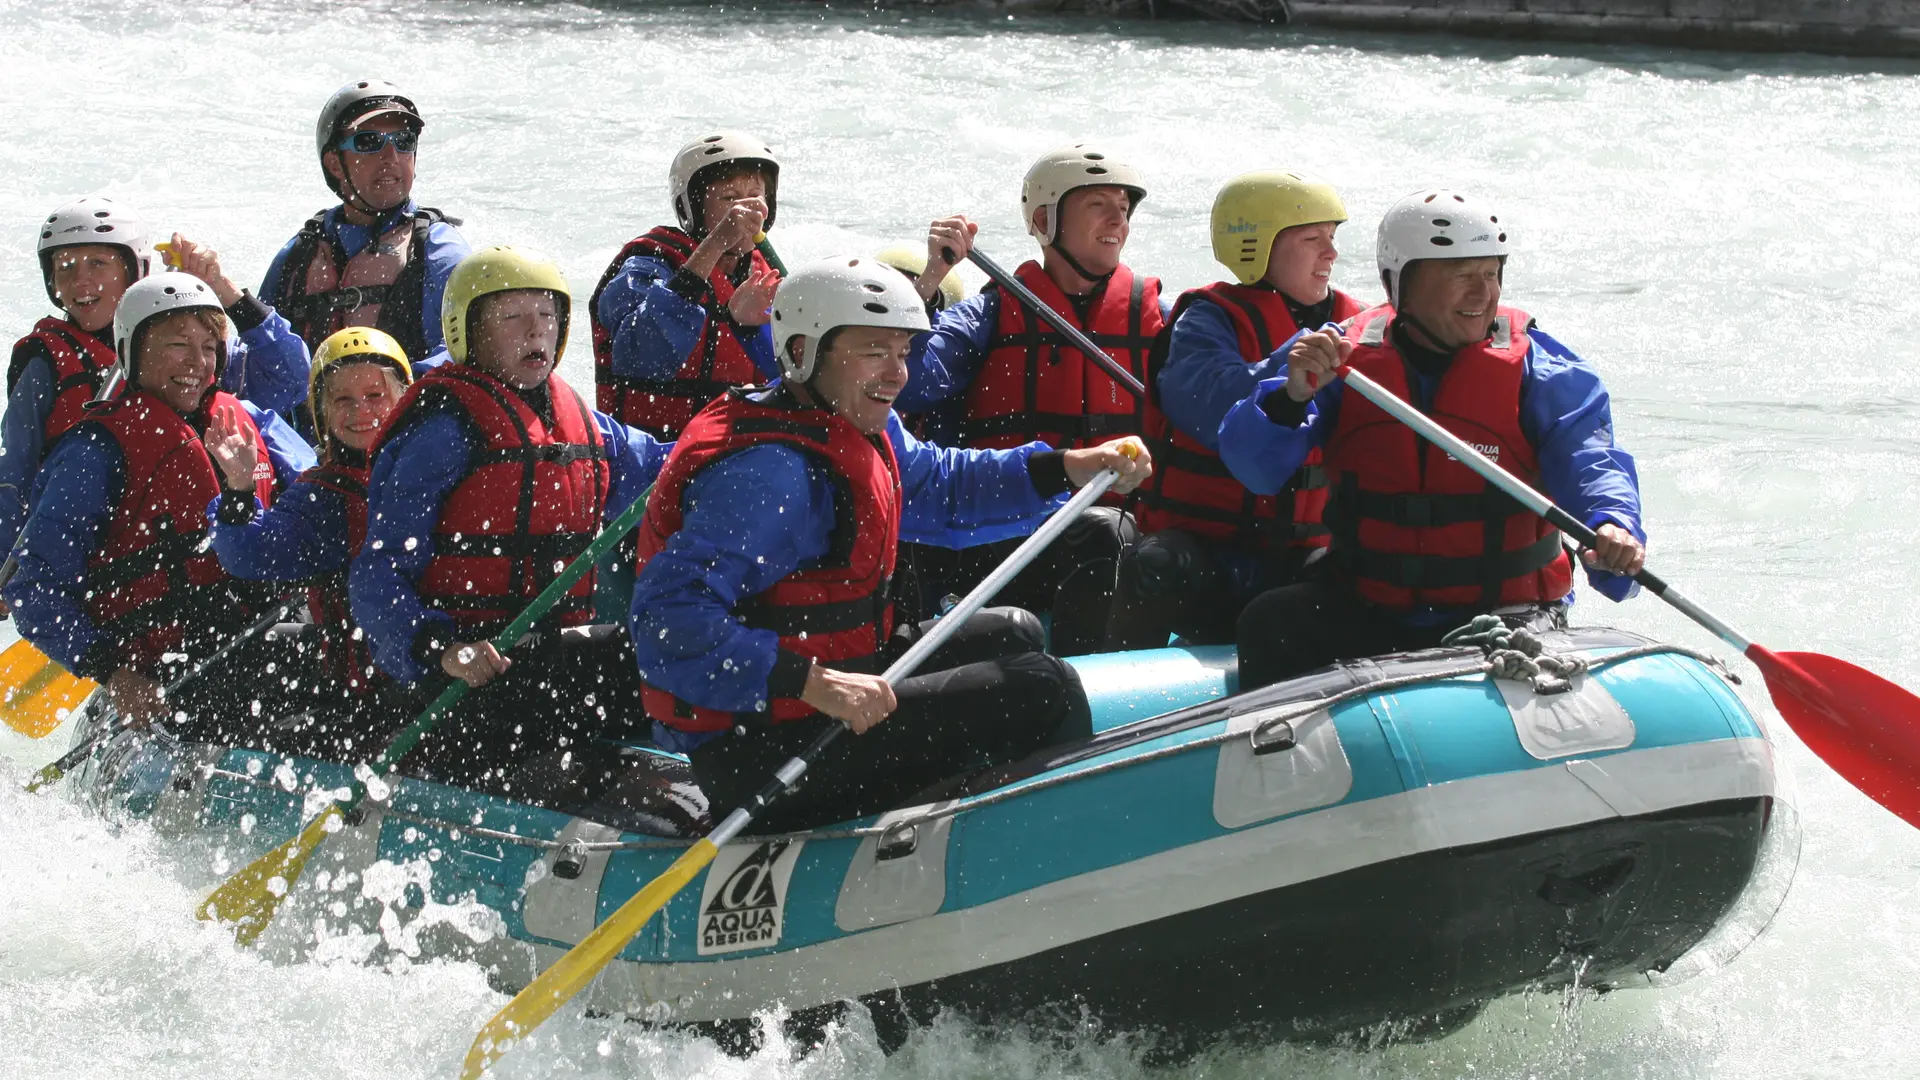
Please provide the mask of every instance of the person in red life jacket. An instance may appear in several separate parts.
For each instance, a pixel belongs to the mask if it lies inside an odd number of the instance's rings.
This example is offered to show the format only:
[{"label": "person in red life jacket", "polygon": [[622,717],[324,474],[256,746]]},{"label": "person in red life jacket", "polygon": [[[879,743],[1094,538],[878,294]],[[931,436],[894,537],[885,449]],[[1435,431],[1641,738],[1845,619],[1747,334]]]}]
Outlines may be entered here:
[{"label": "person in red life jacket", "polygon": [[[1145,434],[1146,405],[998,286],[989,286],[976,296],[946,309],[909,356],[910,380],[898,403],[904,414],[930,413],[925,429],[934,440],[975,448],[1008,448],[1036,439],[1061,449],[1089,446],[1119,436]],[[1150,382],[1147,356],[1168,312],[1157,279],[1136,274],[1121,261],[1132,215],[1147,191],[1137,169],[1096,148],[1078,144],[1045,154],[1029,171],[1023,184],[1022,219],[1042,246],[1041,260],[1021,264],[1015,274],[1038,298],[1072,321],[1143,382]],[[1052,650],[1062,655],[1157,644],[1113,634],[1109,624],[1119,554],[1135,537],[1132,518],[1113,499],[1089,512],[1001,595],[1006,602],[1052,615]],[[948,557],[937,550],[917,549],[909,553],[932,594],[961,593],[988,574],[1012,546],[972,548]],[[978,227],[960,215],[935,221],[930,228],[928,269],[915,280],[920,296],[930,298],[973,243]]]},{"label": "person in red life jacket", "polygon": [[570,317],[570,291],[559,269],[539,254],[509,247],[487,247],[467,258],[449,279],[442,312],[450,361],[417,379],[375,443],[364,544],[348,570],[351,614],[366,636],[377,667],[425,701],[450,677],[477,687],[427,736],[403,767],[437,781],[543,800],[563,799],[587,773],[589,789],[608,775],[610,753],[597,736],[645,720],[632,649],[618,626],[590,627],[594,574],[586,574],[510,658],[490,643],[591,541],[600,528],[640,497],[657,475],[666,451],[650,437],[594,411],[557,373]]},{"label": "person in red life jacket", "polygon": [[329,336],[315,353],[308,404],[312,428],[319,433],[319,464],[305,472],[269,507],[257,498],[251,480],[258,458],[239,411],[231,407],[215,409],[206,440],[223,475],[222,496],[207,508],[213,552],[233,576],[250,581],[304,583],[312,633],[297,640],[308,675],[282,703],[284,715],[268,735],[274,749],[334,756],[351,752],[364,743],[380,680],[363,635],[348,610],[347,567],[363,545],[367,529],[367,487],[371,446],[413,378],[405,352],[391,336],[371,327],[348,327]]},{"label": "person in red life jacket", "polygon": [[[43,318],[14,347],[8,371],[8,407],[0,426],[0,541],[10,551],[26,519],[35,477],[54,442],[83,418],[85,404],[95,397],[116,360],[110,332],[118,302],[128,287],[157,266],[144,219],[131,206],[109,199],[89,196],[60,207],[37,227],[37,243],[46,292],[65,316]],[[280,317],[227,279],[214,252],[175,235],[169,250],[184,269],[211,285],[238,336],[229,341],[221,387],[270,411],[285,412],[304,396],[308,365],[307,350]]]},{"label": "person in red life jacket", "polygon": [[419,141],[425,122],[411,98],[390,82],[363,79],[339,88],[323,106],[316,129],[316,145],[323,179],[340,203],[315,213],[273,258],[259,292],[263,301],[283,313],[312,349],[330,334],[349,325],[373,326],[393,336],[413,359],[429,357],[441,346],[440,306],[446,279],[471,248],[457,230],[458,220],[413,201]]},{"label": "person in red life jacket", "polygon": [[779,374],[767,314],[780,277],[756,245],[777,219],[780,165],[772,150],[758,139],[737,131],[720,131],[696,139],[675,154],[668,181],[678,226],[659,226],[627,243],[610,263],[590,299],[598,408],[609,416],[670,441],[701,407],[730,388],[769,381]]},{"label": "person in red life jacket", "polygon": [[1581,554],[1596,590],[1618,601],[1631,595],[1646,552],[1636,467],[1632,456],[1614,443],[1609,396],[1593,367],[1535,326],[1526,312],[1501,304],[1508,227],[1494,210],[1468,195],[1436,189],[1406,197],[1389,209],[1380,226],[1376,256],[1390,303],[1357,315],[1346,328],[1302,332],[1285,349],[1287,363],[1230,410],[1220,429],[1220,454],[1235,476],[1256,494],[1282,491],[1313,447],[1323,447],[1329,480],[1330,577],[1269,590],[1247,605],[1237,625],[1241,686],[1259,686],[1345,658],[1428,646],[1477,615],[1494,611],[1516,624],[1563,625],[1574,573],[1558,531],[1357,393],[1346,393],[1336,371],[1348,362],[1544,493],[1599,534],[1598,546]]},{"label": "person in red life jacket", "polygon": [[152,273],[125,290],[115,315],[117,399],[89,411],[54,447],[36,482],[31,514],[18,542],[19,571],[4,589],[22,636],[74,674],[104,684],[120,717],[141,724],[171,713],[207,725],[249,720],[258,671],[247,668],[243,647],[220,670],[196,679],[178,700],[163,700],[161,688],[170,677],[257,617],[262,595],[229,576],[206,548],[206,506],[220,495],[221,482],[202,437],[214,412],[232,409],[231,424],[254,445],[253,495],[265,504],[314,461],[311,449],[278,417],[218,389],[228,336],[227,317],[211,286],[184,272]]},{"label": "person in red life jacket", "polygon": [[985,609],[913,675],[891,686],[877,674],[916,639],[922,626],[896,618],[889,590],[901,539],[958,546],[1029,534],[1070,488],[1114,466],[1123,492],[1146,480],[1152,467],[1137,439],[1060,452],[1037,442],[1002,451],[941,448],[912,438],[893,411],[913,333],[928,327],[922,301],[893,268],[863,257],[840,257],[801,267],[781,286],[774,309],[786,377],[775,389],[733,392],[707,406],[683,432],[651,496],[641,530],[630,626],[658,745],[686,752],[716,815],[738,805],[829,722],[853,729],[815,762],[806,784],[755,819],[766,831],[797,829],[883,810],[946,778],[1022,757],[1045,745],[1091,734],[1085,695],[1070,667],[1045,653],[1039,620],[1018,608]]},{"label": "person in red life jacket", "polygon": [[1287,488],[1275,495],[1256,496],[1232,476],[1217,454],[1219,424],[1229,409],[1286,361],[1280,347],[1300,331],[1356,316],[1364,305],[1331,286],[1336,231],[1348,213],[1331,185],[1289,171],[1262,171],[1233,178],[1217,194],[1211,216],[1213,253],[1234,277],[1182,294],[1154,353],[1150,436],[1159,468],[1135,513],[1144,536],[1124,557],[1115,616],[1149,636],[1175,633],[1195,644],[1231,644],[1240,610],[1256,594],[1295,580],[1304,565],[1324,552],[1327,535],[1321,517],[1326,492],[1317,452]]}]

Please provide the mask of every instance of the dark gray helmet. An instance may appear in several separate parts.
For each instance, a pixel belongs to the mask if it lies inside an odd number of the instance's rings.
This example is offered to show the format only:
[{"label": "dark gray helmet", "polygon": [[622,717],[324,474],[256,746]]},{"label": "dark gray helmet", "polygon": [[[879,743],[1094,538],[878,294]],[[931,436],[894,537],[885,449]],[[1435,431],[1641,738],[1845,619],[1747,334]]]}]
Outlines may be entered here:
[{"label": "dark gray helmet", "polygon": [[[322,108],[316,128],[317,155],[322,158],[330,151],[344,128],[355,121],[379,112],[394,112],[409,118],[416,131],[424,127],[424,121],[411,99],[394,84],[379,80],[361,80],[345,85],[333,93]],[[323,170],[323,175],[330,189],[334,186],[333,178]]]}]

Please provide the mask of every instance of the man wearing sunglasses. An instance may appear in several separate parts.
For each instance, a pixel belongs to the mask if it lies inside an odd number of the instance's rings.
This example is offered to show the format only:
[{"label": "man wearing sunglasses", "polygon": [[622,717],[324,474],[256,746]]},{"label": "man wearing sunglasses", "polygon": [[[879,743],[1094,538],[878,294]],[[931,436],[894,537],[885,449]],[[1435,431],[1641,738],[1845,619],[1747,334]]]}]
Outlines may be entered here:
[{"label": "man wearing sunglasses", "polygon": [[393,336],[410,357],[426,357],[441,347],[440,307],[446,279],[471,249],[455,228],[459,222],[434,209],[417,206],[412,197],[419,138],[424,122],[413,102],[392,83],[365,79],[338,89],[323,107],[315,135],[324,179],[341,203],[314,214],[274,258],[260,292],[263,301],[282,313],[313,349],[332,332],[350,325],[374,326]]}]

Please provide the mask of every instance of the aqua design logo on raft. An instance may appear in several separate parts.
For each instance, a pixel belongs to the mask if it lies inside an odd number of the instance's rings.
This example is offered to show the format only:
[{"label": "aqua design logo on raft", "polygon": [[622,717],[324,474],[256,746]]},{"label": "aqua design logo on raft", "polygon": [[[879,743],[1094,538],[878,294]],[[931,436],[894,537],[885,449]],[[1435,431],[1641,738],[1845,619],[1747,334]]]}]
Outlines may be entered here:
[{"label": "aqua design logo on raft", "polygon": [[772,840],[753,845],[731,845],[722,849],[709,866],[700,907],[698,955],[707,956],[771,947],[781,940],[788,885],[805,840]]}]

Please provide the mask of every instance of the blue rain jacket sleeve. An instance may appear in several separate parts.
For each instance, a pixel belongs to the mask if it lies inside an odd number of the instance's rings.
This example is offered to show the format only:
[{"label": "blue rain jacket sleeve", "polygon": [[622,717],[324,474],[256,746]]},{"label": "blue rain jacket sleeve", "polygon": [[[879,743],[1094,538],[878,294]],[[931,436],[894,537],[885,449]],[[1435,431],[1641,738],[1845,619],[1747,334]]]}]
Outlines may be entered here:
[{"label": "blue rain jacket sleeve", "polygon": [[894,405],[903,414],[921,414],[948,400],[964,394],[981,369],[999,317],[1000,290],[991,287],[939,313],[930,332],[916,337],[907,361],[909,380]]},{"label": "blue rain jacket sleeve", "polygon": [[[471,252],[470,245],[454,226],[446,222],[438,222],[429,227],[426,243],[427,264],[423,289],[421,316],[423,333],[430,350],[444,343],[440,315],[446,281],[459,262]],[[341,207],[335,206],[328,211],[322,227],[326,235],[338,238],[349,257],[357,254],[380,233],[392,229],[392,224],[377,223],[372,229],[343,220]],[[298,237],[296,233],[272,259],[258,294],[265,305],[275,306],[280,298],[286,262]],[[391,213],[394,217],[417,210],[417,204],[411,198],[403,207]]]},{"label": "blue rain jacket sleeve", "polygon": [[1260,381],[1284,366],[1286,353],[1281,348],[1255,364],[1248,364],[1240,353],[1237,333],[1229,315],[1215,302],[1198,298],[1185,309],[1171,329],[1166,359],[1155,377],[1161,409],[1176,428],[1210,449],[1218,449],[1220,425],[1231,408],[1249,395]]},{"label": "blue rain jacket sleeve", "polygon": [[[311,355],[305,343],[278,312],[252,301],[251,317],[235,321],[236,336],[228,338],[228,359],[220,381],[222,390],[281,415],[291,415],[307,397]],[[249,301],[242,299],[241,306],[244,311]]]},{"label": "blue rain jacket sleeve", "polygon": [[119,666],[117,657],[84,608],[86,562],[97,546],[98,537],[123,493],[125,460],[111,434],[98,424],[82,423],[58,441],[37,479],[32,499],[34,509],[20,534],[18,571],[2,592],[10,606],[21,636],[74,674],[102,681]]},{"label": "blue rain jacket sleeve", "polygon": [[[686,486],[682,526],[637,576],[629,625],[643,679],[695,705],[732,712],[763,712],[773,694],[768,683],[782,657],[775,632],[745,628],[731,614],[741,602],[827,555],[835,520],[835,486],[825,465],[784,445],[768,444],[730,455],[701,471]],[[1029,534],[1064,496],[1044,497],[1034,489],[1027,462],[1044,444],[989,451],[947,449],[913,439],[894,415],[887,431],[900,465],[903,495],[902,538],[956,548]]]},{"label": "blue rain jacket sleeve", "polygon": [[[463,425],[450,413],[429,413],[392,434],[377,456],[369,483],[368,530],[365,545],[349,569],[349,596],[354,618],[368,635],[376,665],[397,680],[413,684],[429,673],[414,660],[413,645],[421,630],[434,621],[451,624],[451,617],[426,607],[415,586],[433,555],[433,531],[448,495],[468,473],[473,446]],[[670,447],[595,411],[592,415],[609,452],[610,484],[605,519],[616,516],[651,487]]]},{"label": "blue rain jacket sleeve", "polygon": [[35,343],[36,354],[28,360],[10,394],[5,414],[0,420],[0,540],[10,552],[28,516],[29,497],[45,451],[43,444],[46,420],[52,411],[56,395],[50,359]]},{"label": "blue rain jacket sleeve", "polygon": [[349,562],[346,499],[337,492],[311,482],[297,481],[278,496],[270,508],[261,509],[256,498],[255,516],[244,525],[225,524],[218,519],[219,498],[212,501],[206,512],[211,528],[212,548],[224,568],[235,577],[259,581],[298,581],[339,571]]},{"label": "blue rain jacket sleeve", "polygon": [[[672,290],[668,285],[675,273],[663,262],[643,255],[629,258],[600,295],[597,312],[601,325],[612,329],[612,365],[616,374],[631,378],[663,380],[673,378],[697,344],[709,318],[707,310]],[[770,323],[750,328],[738,340],[764,378],[771,380],[780,374]],[[731,326],[726,332],[739,334]]]}]

